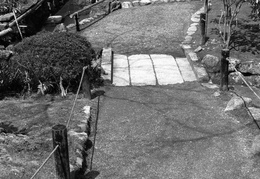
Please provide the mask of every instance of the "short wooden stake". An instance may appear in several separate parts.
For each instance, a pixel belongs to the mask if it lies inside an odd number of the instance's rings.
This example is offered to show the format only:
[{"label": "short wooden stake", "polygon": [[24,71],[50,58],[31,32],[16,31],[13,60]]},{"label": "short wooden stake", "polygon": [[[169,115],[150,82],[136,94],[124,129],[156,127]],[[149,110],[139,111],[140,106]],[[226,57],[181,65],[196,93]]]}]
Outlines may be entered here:
[{"label": "short wooden stake", "polygon": [[59,179],[70,179],[69,157],[68,148],[67,133],[67,129],[65,125],[57,124],[59,125],[55,125],[52,129],[53,147],[54,148],[57,146],[55,145],[59,145],[58,149],[54,152],[55,165],[56,169],[56,178]]},{"label": "short wooden stake", "polygon": [[206,42],[206,13],[201,13],[200,16],[200,21],[201,35],[201,39],[202,37],[201,41],[201,45],[204,45]]},{"label": "short wooden stake", "polygon": [[87,68],[84,74],[82,84],[82,89],[84,98],[86,98],[90,100],[91,100],[91,86],[89,76],[90,76],[89,71],[90,68],[91,67]]},{"label": "short wooden stake", "polygon": [[78,23],[79,17],[78,19],[78,14],[76,14],[75,13],[74,18],[76,29],[76,31],[80,31],[79,22]]},{"label": "short wooden stake", "polygon": [[229,49],[222,49],[221,54],[222,55],[221,60],[221,67],[220,71],[221,73],[220,86],[220,90],[223,91],[228,91],[228,73],[229,63],[227,59],[228,58],[230,53]]}]

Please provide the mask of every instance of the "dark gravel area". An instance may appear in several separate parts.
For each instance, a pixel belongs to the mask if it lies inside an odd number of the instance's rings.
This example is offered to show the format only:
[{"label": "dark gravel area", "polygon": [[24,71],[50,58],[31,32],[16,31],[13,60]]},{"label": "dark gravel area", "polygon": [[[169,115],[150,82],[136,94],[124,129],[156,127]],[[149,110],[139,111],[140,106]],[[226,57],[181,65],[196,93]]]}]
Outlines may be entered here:
[{"label": "dark gravel area", "polygon": [[178,56],[182,56],[184,55],[179,45],[183,40],[190,22],[190,18],[193,13],[202,6],[202,2],[181,2],[179,3],[167,3],[150,5],[118,10],[114,12],[90,27],[80,32],[81,35],[87,37],[95,48],[100,48],[108,46],[112,47],[115,53],[125,54],[154,53],[163,53]]}]

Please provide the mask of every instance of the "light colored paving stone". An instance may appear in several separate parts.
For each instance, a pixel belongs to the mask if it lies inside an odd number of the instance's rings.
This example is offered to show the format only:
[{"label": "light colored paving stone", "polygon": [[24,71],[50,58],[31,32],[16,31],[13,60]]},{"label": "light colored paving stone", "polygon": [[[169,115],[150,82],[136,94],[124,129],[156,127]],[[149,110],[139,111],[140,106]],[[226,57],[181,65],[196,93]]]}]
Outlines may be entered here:
[{"label": "light colored paving stone", "polygon": [[195,26],[199,25],[199,23],[193,23],[189,26]]},{"label": "light colored paving stone", "polygon": [[188,54],[191,60],[195,62],[198,61],[198,58],[196,54],[197,53],[192,52],[188,53]]},{"label": "light colored paving stone", "polygon": [[194,33],[197,29],[197,27],[195,26],[190,26],[187,31],[194,31]]},{"label": "light colored paving stone", "polygon": [[174,57],[173,57],[169,55],[160,55],[154,54],[150,56],[153,62],[156,75],[158,82],[159,85],[166,85],[171,84],[182,83],[184,82],[179,70],[179,69],[175,60]]},{"label": "light colored paving stone", "polygon": [[122,2],[122,8],[129,8],[133,7],[131,2],[125,1],[127,2]]},{"label": "light colored paving stone", "polygon": [[140,5],[142,6],[143,5],[147,5],[151,4],[151,0],[140,0]]},{"label": "light colored paving stone", "polygon": [[196,32],[192,31],[187,31],[187,35],[191,36],[192,35]]},{"label": "light colored paving stone", "polygon": [[132,5],[135,7],[140,5],[140,1],[138,0],[136,0],[132,2]]},{"label": "light colored paving stone", "polygon": [[113,84],[117,86],[128,86],[130,84],[129,79],[129,73],[127,57],[126,55],[122,55],[116,54],[114,55],[113,66]]},{"label": "light colored paving stone", "polygon": [[192,37],[188,35],[185,37],[186,42],[187,41],[191,41],[192,39]]},{"label": "light colored paving stone", "polygon": [[201,20],[198,18],[191,17],[191,21],[195,22],[199,22]]},{"label": "light colored paving stone", "polygon": [[131,84],[135,86],[154,85],[156,85],[156,81],[155,74],[153,68],[152,62],[149,55],[132,55],[128,57],[128,58],[130,69],[130,76]]},{"label": "light colored paving stone", "polygon": [[191,46],[189,45],[182,45],[182,47],[184,50],[189,49],[191,49]]},{"label": "light colored paving stone", "polygon": [[181,74],[183,78],[184,81],[195,81],[197,80],[196,76],[193,71],[188,60],[186,59],[188,58],[176,58],[176,61],[178,65],[181,72]]}]

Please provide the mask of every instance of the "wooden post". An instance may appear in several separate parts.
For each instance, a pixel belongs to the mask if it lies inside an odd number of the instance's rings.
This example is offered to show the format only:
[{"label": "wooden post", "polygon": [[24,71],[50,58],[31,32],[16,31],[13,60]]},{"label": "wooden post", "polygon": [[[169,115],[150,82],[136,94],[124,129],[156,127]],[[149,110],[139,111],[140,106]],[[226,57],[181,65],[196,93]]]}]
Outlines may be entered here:
[{"label": "wooden post", "polygon": [[200,22],[201,36],[201,45],[204,45],[206,42],[206,13],[201,13],[200,16]]},{"label": "wooden post", "polygon": [[91,91],[90,87],[91,87],[89,76],[91,75],[89,73],[90,65],[86,70],[83,77],[82,85],[82,89],[84,98],[86,98],[90,100],[91,100]]},{"label": "wooden post", "polygon": [[59,145],[58,149],[54,152],[55,163],[57,179],[70,179],[69,157],[68,150],[67,133],[67,129],[65,125],[57,124],[59,125],[55,125],[52,129],[53,147],[54,148],[57,146],[55,145]]},{"label": "wooden post", "polygon": [[220,90],[223,91],[228,91],[228,71],[229,63],[227,59],[229,57],[229,53],[230,53],[229,49],[222,49],[221,54],[222,55],[221,60],[221,67],[220,71],[221,73]]},{"label": "wooden post", "polygon": [[76,14],[75,13],[74,18],[76,29],[76,31],[80,31],[80,29],[78,19],[78,14]]},{"label": "wooden post", "polygon": [[114,71],[113,70],[114,63],[113,56],[114,58],[114,53],[115,52],[111,51],[111,58],[110,56],[111,60],[110,58],[111,62],[111,84],[113,84],[113,75]]},{"label": "wooden post", "polygon": [[204,12],[206,13],[205,18],[205,37],[207,37],[207,33],[208,21],[208,16],[209,6],[209,2],[210,1],[206,0],[204,2]]}]

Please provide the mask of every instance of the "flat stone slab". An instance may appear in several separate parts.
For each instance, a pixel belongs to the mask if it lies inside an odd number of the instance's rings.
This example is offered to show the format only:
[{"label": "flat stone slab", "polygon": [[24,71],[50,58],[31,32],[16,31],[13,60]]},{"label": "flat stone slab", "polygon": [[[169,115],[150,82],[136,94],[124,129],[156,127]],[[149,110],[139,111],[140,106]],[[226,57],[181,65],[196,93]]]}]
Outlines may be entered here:
[{"label": "flat stone slab", "polygon": [[117,86],[126,86],[130,85],[129,72],[127,56],[125,55],[120,55],[116,54],[114,55],[113,64],[113,84]]},{"label": "flat stone slab", "polygon": [[130,75],[131,85],[137,86],[152,85],[156,85],[156,79],[154,73],[152,62],[149,55],[133,55],[128,57],[129,64],[130,70]]},{"label": "flat stone slab", "polygon": [[171,84],[182,83],[184,82],[179,70],[178,66],[174,58],[175,57],[173,57],[169,55],[150,55],[153,62],[156,75],[158,82],[159,85],[166,85]]},{"label": "flat stone slab", "polygon": [[176,61],[179,67],[182,77],[184,81],[196,81],[197,79],[193,71],[191,66],[190,65],[189,60],[188,62],[187,58],[176,58]]},{"label": "flat stone slab", "polygon": [[[130,86],[128,85],[136,86],[159,85],[167,85],[171,84],[182,83],[186,81],[196,81],[196,76],[193,71],[187,58],[174,58],[173,56],[164,54],[143,54],[127,56],[125,55],[115,54],[113,59],[113,77],[112,81],[115,86]],[[111,74],[111,63],[105,62],[101,64],[105,70],[109,74]],[[102,76],[105,77],[107,80],[107,76]],[[188,44],[187,47],[191,47]]]}]

